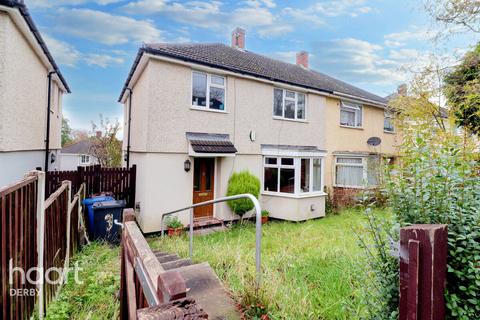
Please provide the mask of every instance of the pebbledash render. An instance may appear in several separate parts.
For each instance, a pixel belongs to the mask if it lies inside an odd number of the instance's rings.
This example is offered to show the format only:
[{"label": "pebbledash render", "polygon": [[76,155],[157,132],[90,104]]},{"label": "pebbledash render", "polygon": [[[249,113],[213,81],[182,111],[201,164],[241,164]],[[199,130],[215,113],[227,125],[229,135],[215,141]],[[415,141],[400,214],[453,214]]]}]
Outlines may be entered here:
[{"label": "pebbledash render", "polygon": [[[140,49],[119,100],[124,106],[125,125],[123,147],[129,165],[137,164],[136,213],[143,232],[161,231],[161,216],[165,212],[226,195],[229,177],[233,173],[248,170],[261,180],[261,205],[273,218],[300,221],[324,216],[327,197],[334,187],[363,188],[371,175],[368,166],[374,163],[370,158],[394,154],[394,134],[384,132],[386,100],[382,98],[310,69],[308,63],[308,53],[303,51],[297,55],[297,64],[288,64],[245,50],[245,31],[237,27],[232,34],[232,45],[216,44],[146,44]],[[237,219],[225,202],[193,211],[195,218],[213,217],[225,221]],[[338,158],[347,163],[352,162],[352,169],[335,165]],[[366,143],[371,136],[382,142],[376,146]],[[179,215],[184,224],[188,224],[188,211]],[[358,183],[358,169],[361,165],[361,176]]]},{"label": "pebbledash render", "polygon": [[[23,2],[12,0],[0,0],[0,187],[7,185],[23,178],[25,173],[38,167],[44,168],[45,161],[48,156],[49,170],[58,169],[58,155],[61,143],[62,103],[63,95],[70,91],[55,62],[49,52]],[[47,138],[47,111],[50,118],[50,130]],[[48,99],[49,81],[51,85],[50,105]],[[46,140],[49,140],[49,151],[46,150]]]}]

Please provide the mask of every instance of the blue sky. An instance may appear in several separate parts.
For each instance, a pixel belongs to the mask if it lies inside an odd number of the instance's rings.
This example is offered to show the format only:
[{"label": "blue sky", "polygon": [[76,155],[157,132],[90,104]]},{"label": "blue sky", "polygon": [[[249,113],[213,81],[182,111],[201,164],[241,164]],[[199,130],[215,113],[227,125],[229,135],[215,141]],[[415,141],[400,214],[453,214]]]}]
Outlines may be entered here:
[{"label": "blue sky", "polygon": [[437,43],[430,40],[438,28],[433,26],[424,11],[420,0],[363,0],[291,1],[269,0],[224,1],[122,0],[25,0],[31,13],[72,90],[64,101],[64,114],[69,120],[73,128],[91,129],[91,120],[98,121],[100,113],[112,119],[118,118],[122,122],[123,113],[122,106],[116,102],[139,46],[144,42],[216,42],[229,43],[231,30],[237,26],[245,28],[247,32],[246,46],[249,50],[294,63],[296,51],[307,50],[310,54],[310,64],[312,68],[382,96],[386,96],[409,77],[402,67],[427,62],[430,51],[452,56],[463,52],[473,43],[473,37],[462,35]]}]

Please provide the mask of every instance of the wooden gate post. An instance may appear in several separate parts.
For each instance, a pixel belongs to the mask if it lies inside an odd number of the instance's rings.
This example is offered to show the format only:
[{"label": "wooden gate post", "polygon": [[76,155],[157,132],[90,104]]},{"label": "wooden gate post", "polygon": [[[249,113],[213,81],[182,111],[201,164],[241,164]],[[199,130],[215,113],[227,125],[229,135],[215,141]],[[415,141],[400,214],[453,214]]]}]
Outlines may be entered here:
[{"label": "wooden gate post", "polygon": [[447,229],[447,225],[414,225],[400,229],[400,320],[437,320],[444,319],[445,315],[445,308],[444,293],[446,281],[447,261],[447,238],[448,234]]}]

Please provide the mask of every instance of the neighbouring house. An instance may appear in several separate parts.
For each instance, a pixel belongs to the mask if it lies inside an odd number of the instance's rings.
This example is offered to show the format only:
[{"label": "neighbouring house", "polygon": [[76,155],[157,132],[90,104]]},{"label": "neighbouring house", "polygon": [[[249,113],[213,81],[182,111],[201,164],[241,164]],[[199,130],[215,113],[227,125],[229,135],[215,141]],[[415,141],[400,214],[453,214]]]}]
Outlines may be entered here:
[{"label": "neighbouring house", "polygon": [[91,140],[82,140],[66,146],[61,149],[60,153],[59,166],[59,170],[76,170],[80,166],[84,167],[87,166],[99,164],[98,160],[95,156],[93,152],[93,145]]},{"label": "neighbouring house", "polygon": [[27,171],[40,167],[51,170],[58,168],[58,155],[61,145],[62,102],[63,94],[71,92],[59,69],[34,23],[23,1],[0,0],[0,164],[0,187],[11,183],[22,178]]},{"label": "neighbouring house", "polygon": [[[232,45],[216,44],[145,44],[139,51],[119,99],[125,105],[124,144],[125,158],[128,165],[137,164],[136,208],[139,224],[144,232],[160,231],[162,213],[196,203],[225,196],[229,178],[233,172],[248,170],[261,180],[261,205],[274,218],[297,221],[325,216],[326,191],[332,188],[332,162],[337,156],[336,152],[369,152],[394,151],[385,145],[394,143],[383,130],[385,99],[310,69],[308,63],[308,52],[298,52],[296,64],[286,63],[245,50],[245,31],[237,27],[232,34]],[[237,219],[225,202],[194,210],[194,218],[213,217],[222,220]],[[382,150],[368,148],[365,141],[374,136],[384,139]],[[350,110],[362,109],[354,115],[353,129],[344,127],[352,125]],[[179,215],[184,223],[188,223],[188,211]],[[342,108],[349,108],[347,115]]]}]

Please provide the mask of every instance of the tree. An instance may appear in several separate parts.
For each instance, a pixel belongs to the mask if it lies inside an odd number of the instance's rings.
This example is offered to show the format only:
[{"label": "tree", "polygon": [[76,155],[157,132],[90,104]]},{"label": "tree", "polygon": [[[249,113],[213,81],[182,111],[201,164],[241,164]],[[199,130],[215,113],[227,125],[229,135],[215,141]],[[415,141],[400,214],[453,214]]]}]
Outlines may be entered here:
[{"label": "tree", "polygon": [[90,136],[87,130],[81,129],[73,129],[71,134],[72,136],[73,141],[71,142],[77,142],[86,140],[90,138]]},{"label": "tree", "polygon": [[[260,191],[260,181],[257,177],[252,174],[247,170],[237,173],[233,173],[229,179],[227,191],[227,196],[230,196],[242,194],[251,194],[258,199]],[[253,202],[249,199],[245,198],[246,199],[240,199],[228,201],[229,206],[233,212],[243,218],[243,215],[254,208]]]},{"label": "tree", "polygon": [[93,154],[98,160],[100,165],[104,167],[120,167],[121,165],[122,148],[121,141],[116,137],[120,129],[120,123],[116,119],[113,123],[107,118],[104,119],[100,113],[100,120],[99,125],[92,122],[92,129],[94,134],[91,138],[92,144],[91,150]]},{"label": "tree", "polygon": [[461,31],[457,28],[477,33],[480,33],[480,0],[426,0],[425,6],[427,11],[436,21],[441,23],[445,26],[457,27],[456,31]]},{"label": "tree", "polygon": [[480,135],[480,42],[475,48],[464,56],[463,61],[452,70],[445,78],[445,94],[454,113],[457,124],[467,130],[467,132]]},{"label": "tree", "polygon": [[62,147],[72,142],[72,130],[69,124],[69,120],[67,118],[63,117],[62,118],[61,138],[61,143]]}]

